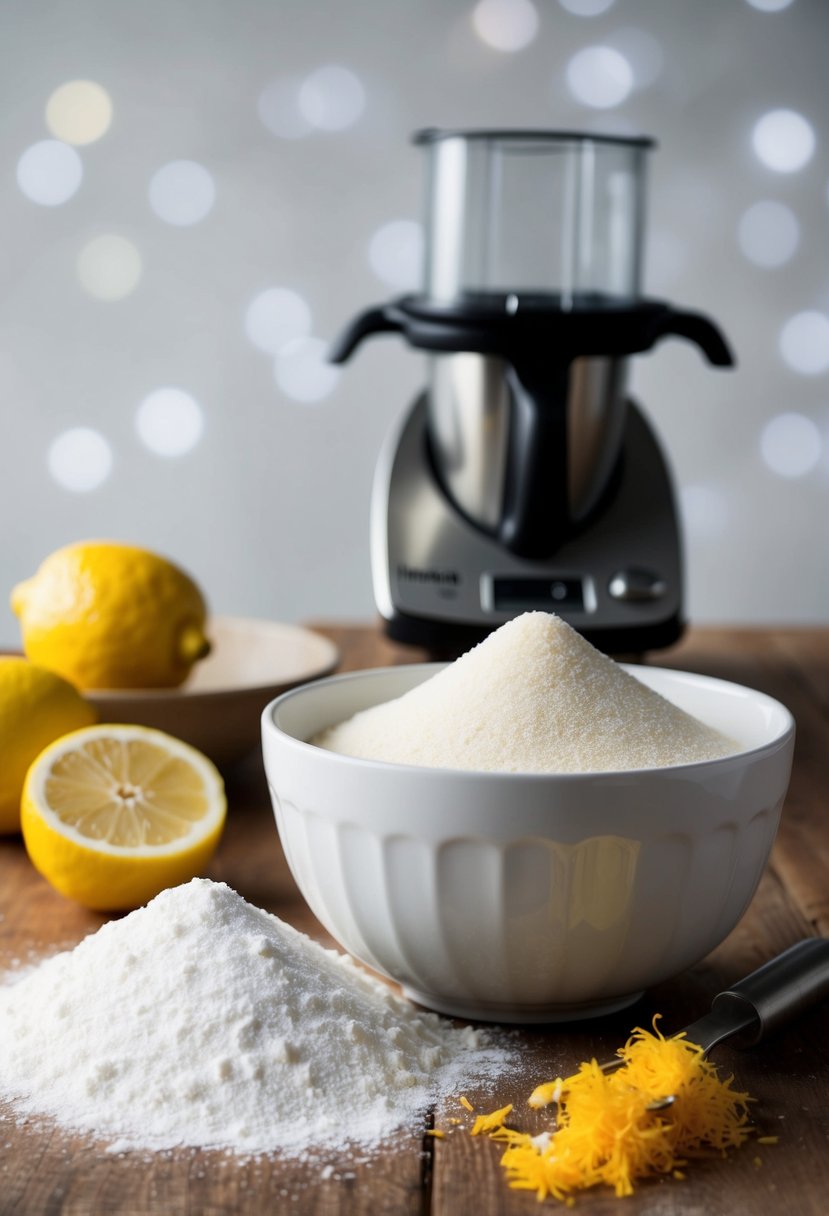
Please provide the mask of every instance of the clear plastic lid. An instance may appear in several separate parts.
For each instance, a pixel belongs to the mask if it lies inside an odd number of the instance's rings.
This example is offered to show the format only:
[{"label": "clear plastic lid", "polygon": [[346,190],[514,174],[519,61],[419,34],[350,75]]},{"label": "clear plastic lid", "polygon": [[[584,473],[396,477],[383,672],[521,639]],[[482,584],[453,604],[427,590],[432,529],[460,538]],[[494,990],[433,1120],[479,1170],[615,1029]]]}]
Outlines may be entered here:
[{"label": "clear plastic lid", "polygon": [[550,131],[461,131],[425,130],[414,138],[427,154],[426,235],[424,294],[436,303],[459,306],[472,301],[510,310],[536,307],[569,309],[634,302],[640,294],[645,192],[644,164],[652,139]]}]

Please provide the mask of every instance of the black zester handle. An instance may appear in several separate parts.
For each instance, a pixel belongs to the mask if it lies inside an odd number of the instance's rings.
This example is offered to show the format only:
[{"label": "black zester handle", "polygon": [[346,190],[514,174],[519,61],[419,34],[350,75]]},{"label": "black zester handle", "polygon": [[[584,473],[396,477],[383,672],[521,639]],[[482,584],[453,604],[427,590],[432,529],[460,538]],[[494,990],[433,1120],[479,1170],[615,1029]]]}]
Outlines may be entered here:
[{"label": "black zester handle", "polygon": [[741,1047],[750,1047],[795,1017],[829,998],[829,939],[811,938],[799,942],[714,998],[711,1010],[724,1015],[731,1013],[753,1015],[753,1020],[734,1043]]}]

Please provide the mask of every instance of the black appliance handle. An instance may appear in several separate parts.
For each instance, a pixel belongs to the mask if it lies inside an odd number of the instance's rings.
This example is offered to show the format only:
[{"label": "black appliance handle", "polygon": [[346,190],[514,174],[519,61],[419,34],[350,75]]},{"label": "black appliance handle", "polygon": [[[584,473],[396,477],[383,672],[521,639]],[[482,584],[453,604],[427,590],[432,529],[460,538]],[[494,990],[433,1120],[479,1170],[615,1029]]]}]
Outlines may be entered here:
[{"label": "black appliance handle", "polygon": [[504,546],[522,558],[546,558],[572,534],[568,487],[567,407],[571,361],[579,357],[625,357],[647,351],[664,336],[680,336],[696,344],[713,366],[732,367],[734,357],[720,329],[704,314],[676,309],[661,301],[643,301],[634,307],[555,313],[554,322],[565,329],[560,348],[569,351],[569,358],[554,365],[540,361],[537,350],[548,347],[550,316],[532,313],[478,317],[472,312],[436,309],[420,297],[405,296],[361,312],[330,345],[328,357],[332,363],[344,363],[367,337],[382,333],[401,333],[414,348],[435,352],[469,351],[503,358],[511,375],[516,406],[511,416],[504,510],[496,533]]},{"label": "black appliance handle", "polygon": [[[401,333],[415,348],[440,352],[470,351],[497,355],[509,361],[513,352],[531,348],[549,339],[550,315],[529,313],[512,316],[504,313],[482,319],[476,315],[430,308],[417,297],[403,297],[369,308],[357,315],[331,344],[328,357],[335,363],[345,362],[366,337],[379,333]],[[733,366],[734,357],[721,331],[707,316],[696,312],[677,309],[660,301],[645,300],[633,307],[555,313],[555,324],[561,331],[561,343],[573,359],[582,356],[625,356],[645,352],[664,336],[682,336],[699,347],[714,366]]]},{"label": "black appliance handle", "polygon": [[721,331],[708,317],[700,313],[678,310],[668,307],[654,314],[647,331],[647,349],[665,336],[676,336],[685,338],[699,347],[713,366],[726,367],[735,365],[734,356]]},{"label": "black appliance handle", "polygon": [[570,363],[551,367],[516,359],[506,367],[515,407],[511,410],[504,506],[497,534],[502,544],[518,556],[533,559],[548,558],[567,537],[570,527],[568,476],[567,409]]},{"label": "black appliance handle", "polygon": [[[567,405],[571,362],[556,366],[537,365],[534,360],[506,355],[513,381],[514,408],[511,418],[504,511],[497,533],[502,544],[516,555],[529,558],[547,558],[569,537],[571,526],[568,480]],[[734,365],[734,357],[720,329],[704,314],[667,307],[655,309],[640,331],[641,350],[649,349],[664,336],[684,337],[699,347],[713,366],[726,367]]]},{"label": "black appliance handle", "polygon": [[336,364],[344,363],[366,337],[379,333],[402,333],[403,327],[401,319],[388,305],[370,308],[357,315],[335,339],[329,347],[328,356],[329,361]]}]

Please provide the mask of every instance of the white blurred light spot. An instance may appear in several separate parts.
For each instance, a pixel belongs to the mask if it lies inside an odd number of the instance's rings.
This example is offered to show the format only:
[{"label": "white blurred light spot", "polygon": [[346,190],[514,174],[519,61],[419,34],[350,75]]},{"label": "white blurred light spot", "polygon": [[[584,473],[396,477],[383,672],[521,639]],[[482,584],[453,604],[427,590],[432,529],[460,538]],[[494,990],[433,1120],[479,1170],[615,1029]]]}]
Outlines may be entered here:
[{"label": "white blurred light spot", "polygon": [[531,0],[479,0],[472,14],[473,26],[480,39],[494,49],[505,52],[519,51],[530,44],[538,32],[538,14]]},{"label": "white blurred light spot", "polygon": [[809,417],[796,413],[783,413],[770,420],[763,429],[760,442],[761,452],[764,461],[771,470],[781,476],[789,478],[801,477],[815,468],[821,458],[822,442],[818,427]]},{"label": "white blurred light spot", "polygon": [[155,454],[166,457],[180,456],[188,452],[199,442],[204,426],[203,409],[189,393],[174,387],[163,387],[151,392],[141,403],[135,415],[135,427],[141,441]]},{"label": "white blurred light spot", "polygon": [[91,428],[79,427],[62,432],[51,444],[47,456],[48,468],[54,480],[65,489],[79,493],[92,491],[98,488],[110,474],[113,462],[112,450],[107,440],[97,431]]},{"label": "white blurred light spot", "polygon": [[91,240],[81,250],[77,259],[77,274],[82,286],[91,296],[104,301],[117,301],[130,294],[138,284],[142,273],[142,263],[140,254],[134,244],[125,238],[116,234],[105,234]]},{"label": "white blurred light spot", "polygon": [[298,139],[307,135],[311,130],[311,125],[301,112],[299,106],[300,81],[293,78],[281,78],[270,81],[260,93],[257,107],[260,120],[269,131],[278,137],[286,139]]},{"label": "white blurred light spot", "polygon": [[633,73],[629,63],[620,52],[608,46],[590,46],[579,51],[570,59],[566,69],[566,79],[571,92],[578,101],[593,108],[606,109],[620,105],[629,96],[634,84]]},{"label": "white blurred light spot", "polygon": [[213,178],[205,167],[188,159],[167,163],[152,176],[149,188],[149,199],[152,209],[161,220],[176,226],[191,226],[203,220],[209,213],[215,201],[215,186]]},{"label": "white blurred light spot", "polygon": [[82,161],[74,148],[59,140],[43,140],[30,146],[20,157],[17,167],[17,182],[22,193],[33,202],[48,206],[61,205],[70,199],[79,188],[83,175]]},{"label": "white blurred light spot", "polygon": [[419,287],[422,273],[423,243],[423,232],[420,224],[410,220],[395,220],[387,223],[375,232],[370,241],[368,249],[369,264],[377,277],[386,284],[402,290],[414,290]]},{"label": "white blurred light spot", "polygon": [[301,296],[292,290],[276,287],[261,292],[250,302],[245,315],[245,331],[252,344],[268,354],[277,355],[289,344],[299,338],[308,337],[312,326],[312,318],[309,306]]},{"label": "white blurred light spot", "polygon": [[51,133],[58,139],[73,145],[84,145],[92,143],[103,136],[111,124],[113,108],[109,94],[101,85],[89,80],[69,81],[55,90],[48,99],[45,113],[46,123]]},{"label": "white blurred light spot", "polygon": [[711,485],[697,484],[682,487],[680,493],[681,507],[683,522],[690,537],[697,540],[709,540],[724,533],[730,513],[727,497],[721,490]]},{"label": "white blurred light spot", "polygon": [[782,173],[796,172],[806,165],[814,153],[816,140],[813,127],[800,113],[786,109],[778,109],[767,113],[756,122],[752,134],[752,143],[756,154],[763,164],[774,171]]},{"label": "white blurred light spot", "polygon": [[282,351],[275,361],[274,372],[276,383],[285,395],[294,400],[308,403],[322,400],[332,392],[339,378],[339,368],[327,362],[328,344],[321,339],[306,337],[294,341]]},{"label": "white blurred light spot", "polygon": [[791,259],[799,244],[800,232],[798,221],[793,211],[787,205],[774,201],[761,201],[748,208],[741,217],[738,226],[738,241],[743,254],[756,265],[767,268],[779,267]]},{"label": "white blurred light spot", "polygon": [[745,0],[749,5],[756,10],[763,12],[779,12],[790,6],[793,0]]},{"label": "white blurred light spot", "polygon": [[298,94],[298,105],[301,114],[312,127],[323,130],[334,131],[342,130],[356,123],[365,108],[365,93],[362,83],[355,74],[348,69],[337,65],[327,65],[316,70],[303,81]]},{"label": "white blurred light spot", "polygon": [[614,0],[559,0],[560,6],[575,16],[592,17],[603,14],[612,7]]},{"label": "white blurred light spot", "polygon": [[829,317],[817,311],[805,311],[795,315],[788,320],[781,331],[779,346],[781,355],[785,363],[793,370],[803,375],[817,375],[829,370]]}]

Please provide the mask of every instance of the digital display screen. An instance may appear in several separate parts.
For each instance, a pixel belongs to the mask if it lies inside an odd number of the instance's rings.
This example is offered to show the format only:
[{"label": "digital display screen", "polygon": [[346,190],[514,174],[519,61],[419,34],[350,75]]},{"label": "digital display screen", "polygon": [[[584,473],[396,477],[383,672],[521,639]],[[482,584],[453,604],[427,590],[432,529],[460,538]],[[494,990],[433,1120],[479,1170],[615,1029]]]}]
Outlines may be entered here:
[{"label": "digital display screen", "polygon": [[529,578],[494,578],[493,583],[493,608],[497,611],[511,611],[554,610],[563,608],[584,610],[584,589],[582,579],[570,577],[533,577]]}]

